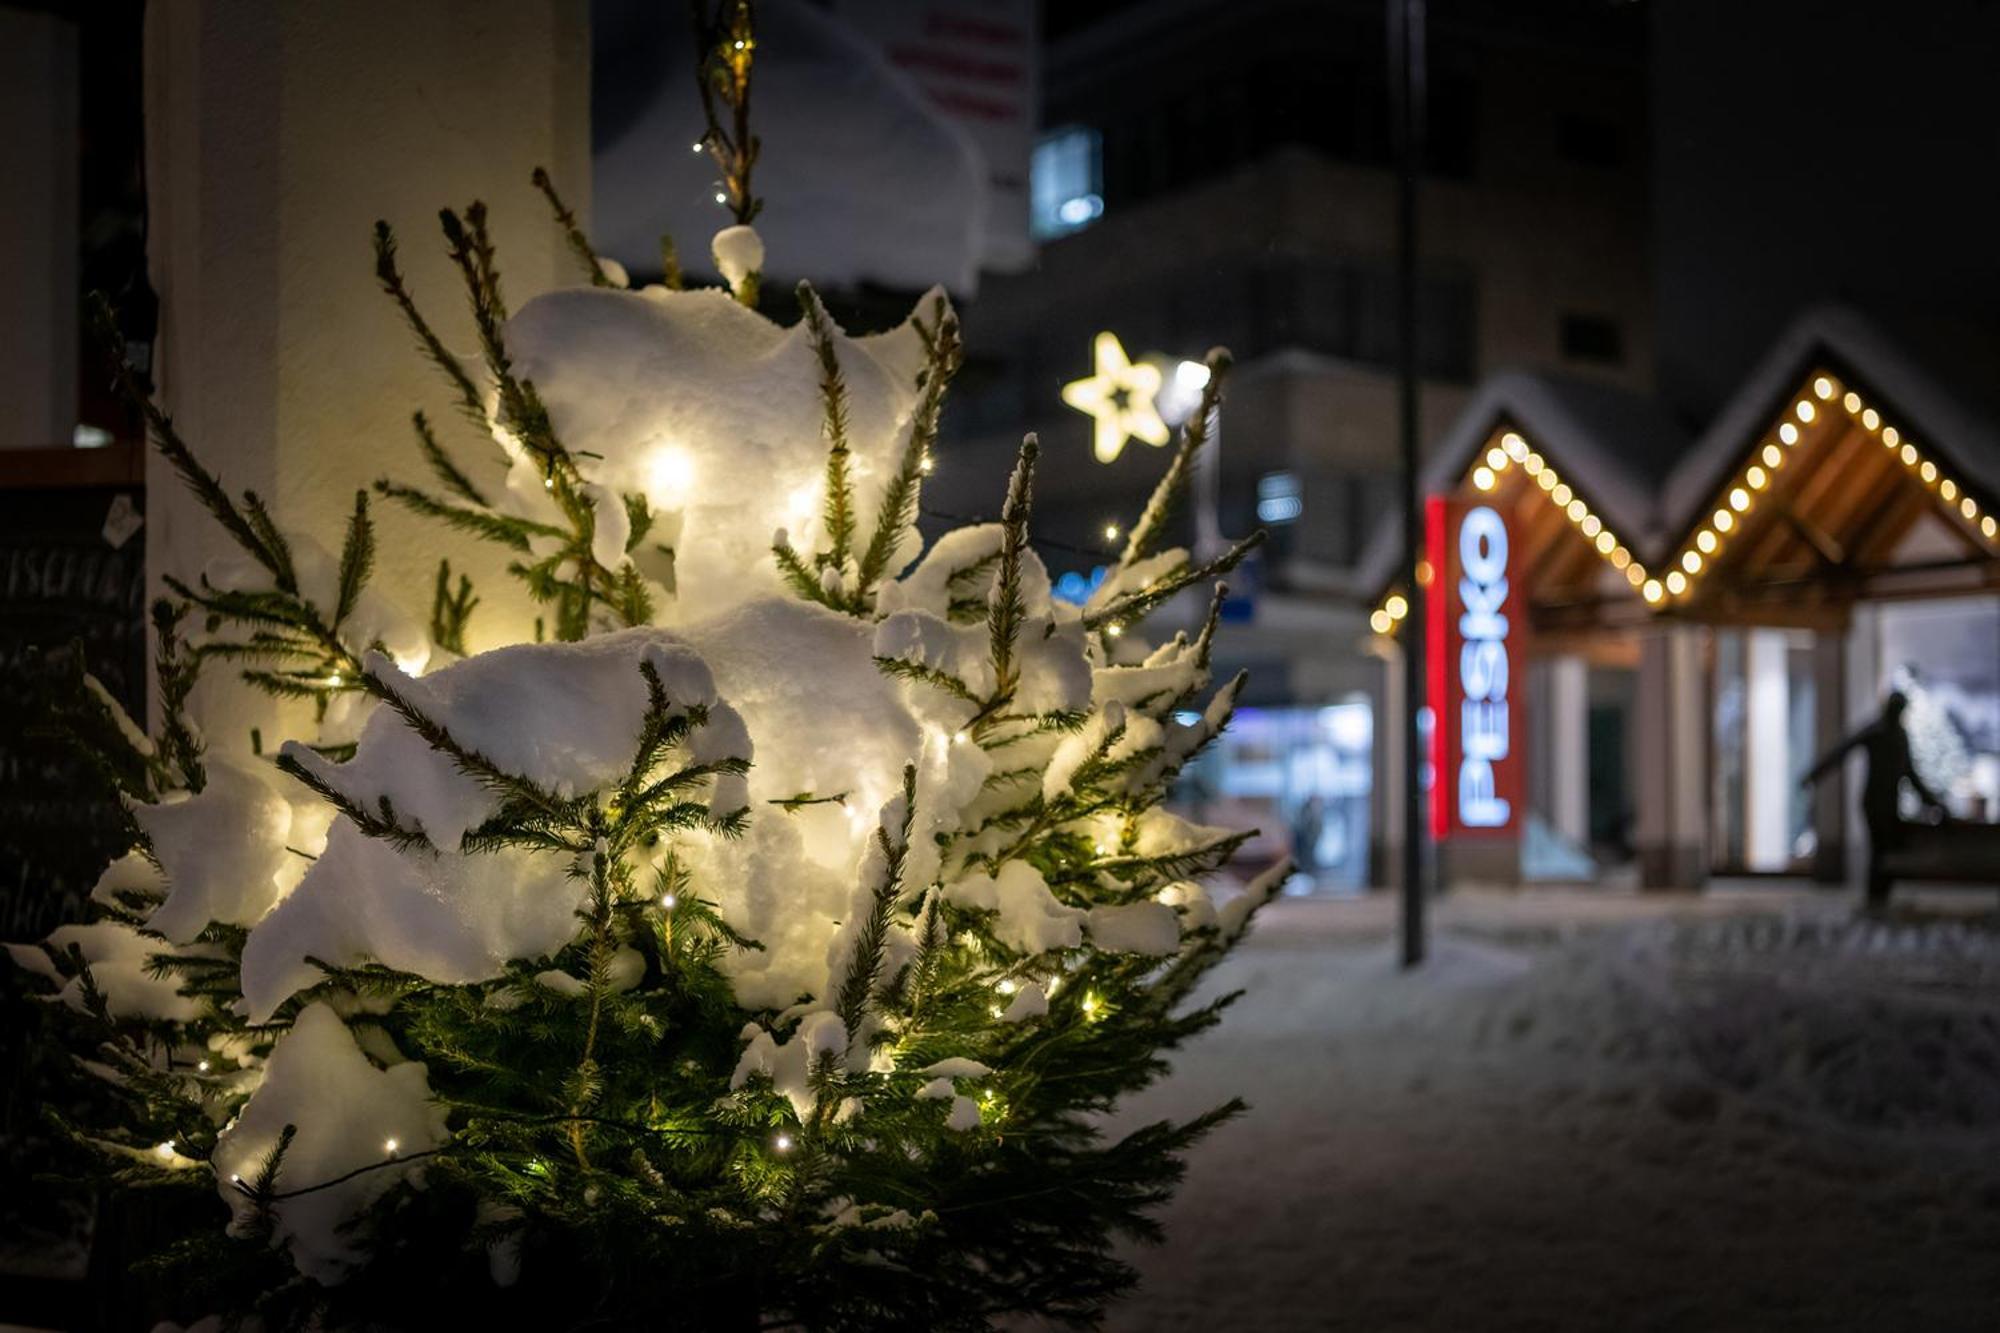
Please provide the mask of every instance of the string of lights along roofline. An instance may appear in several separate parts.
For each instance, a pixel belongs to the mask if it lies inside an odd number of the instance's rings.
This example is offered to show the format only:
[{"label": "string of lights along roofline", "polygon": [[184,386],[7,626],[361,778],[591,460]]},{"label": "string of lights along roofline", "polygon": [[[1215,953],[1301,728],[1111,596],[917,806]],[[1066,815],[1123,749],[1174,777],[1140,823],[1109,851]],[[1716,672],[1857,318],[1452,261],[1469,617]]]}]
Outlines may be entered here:
[{"label": "string of lights along roofline", "polygon": [[[1626,543],[1558,471],[1515,430],[1503,432],[1469,471],[1466,479],[1474,490],[1487,495],[1497,490],[1509,469],[1518,466],[1604,560],[1623,575],[1635,589],[1649,580],[1644,566],[1636,560]],[[1409,613],[1409,603],[1402,591],[1391,592],[1370,616],[1370,628],[1378,635],[1392,634]]]},{"label": "string of lights along roofline", "polygon": [[[1810,427],[1837,408],[1889,450],[1958,519],[1989,546],[2000,550],[2000,520],[1938,463],[1851,388],[1823,369],[1810,376],[1759,448],[1714,498],[1714,509],[1667,564],[1663,575],[1650,575],[1620,539],[1517,432],[1506,432],[1469,471],[1466,480],[1477,492],[1492,493],[1509,466],[1520,466],[1606,560],[1621,572],[1651,608],[1686,600],[1733,536],[1738,534]],[[1370,616],[1370,628],[1378,635],[1392,634],[1408,614],[1410,605],[1402,592],[1393,590]]]}]

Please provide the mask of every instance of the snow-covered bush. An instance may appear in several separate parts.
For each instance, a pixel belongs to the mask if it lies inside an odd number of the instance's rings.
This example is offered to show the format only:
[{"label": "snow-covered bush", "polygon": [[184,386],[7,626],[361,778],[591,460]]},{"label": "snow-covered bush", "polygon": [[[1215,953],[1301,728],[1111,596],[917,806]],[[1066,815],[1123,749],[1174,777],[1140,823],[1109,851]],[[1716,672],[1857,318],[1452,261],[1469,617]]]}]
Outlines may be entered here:
[{"label": "snow-covered bush", "polygon": [[[13,951],[71,1012],[79,1062],[118,1091],[119,1118],[74,1128],[108,1153],[121,1179],[214,1192],[217,1225],[179,1254],[191,1315],[213,1305],[283,1324],[433,1326],[485,1317],[520,1326],[976,1326],[1009,1309],[1086,1319],[1130,1279],[1108,1250],[1116,1234],[1147,1235],[1186,1145],[1237,1108],[1104,1141],[1093,1117],[1163,1072],[1162,1052],[1215,1022],[1222,1004],[1183,1004],[1276,883],[1277,871],[1220,901],[1198,882],[1243,836],[1187,824],[1159,807],[1174,776],[1226,723],[1240,680],[1203,704],[1220,591],[1199,634],[1145,644],[1144,616],[1240,557],[1203,569],[1163,542],[1221,391],[1225,357],[1110,577],[1083,608],[1057,602],[1028,536],[1037,446],[1025,442],[998,523],[954,531],[923,552],[914,520],[960,338],[942,294],[881,336],[848,337],[803,286],[801,322],[783,328],[748,304],[762,250],[740,226],[717,240],[735,289],[624,288],[614,268],[583,252],[598,286],[543,295],[510,315],[479,206],[444,216],[444,235],[471,297],[478,361],[462,361],[418,311],[386,226],[378,231],[378,276],[450,388],[483,453],[462,464],[421,414],[414,427],[435,484],[379,483],[379,496],[512,553],[550,639],[464,655],[473,591],[441,566],[428,629],[370,589],[376,517],[361,493],[337,558],[210,474],[150,402],[154,442],[234,540],[241,554],[173,585],[157,614],[161,706],[150,738],[89,689],[70,712],[123,790],[133,841],[93,894],[100,916]],[[255,756],[230,739],[209,754],[185,701],[204,667],[308,706],[306,733]]]}]

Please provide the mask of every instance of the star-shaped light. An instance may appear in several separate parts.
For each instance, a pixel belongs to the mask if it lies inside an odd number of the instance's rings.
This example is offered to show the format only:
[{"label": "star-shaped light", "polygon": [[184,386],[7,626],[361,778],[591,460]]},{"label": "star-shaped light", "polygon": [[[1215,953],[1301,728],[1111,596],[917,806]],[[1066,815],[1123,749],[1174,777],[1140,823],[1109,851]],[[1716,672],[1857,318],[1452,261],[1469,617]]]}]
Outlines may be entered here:
[{"label": "star-shaped light", "polygon": [[1165,446],[1170,434],[1154,403],[1162,381],[1160,370],[1149,363],[1131,363],[1115,334],[1101,331],[1094,340],[1094,375],[1065,384],[1061,393],[1064,402],[1094,418],[1094,453],[1099,462],[1110,463],[1119,455],[1128,436],[1154,446]]}]

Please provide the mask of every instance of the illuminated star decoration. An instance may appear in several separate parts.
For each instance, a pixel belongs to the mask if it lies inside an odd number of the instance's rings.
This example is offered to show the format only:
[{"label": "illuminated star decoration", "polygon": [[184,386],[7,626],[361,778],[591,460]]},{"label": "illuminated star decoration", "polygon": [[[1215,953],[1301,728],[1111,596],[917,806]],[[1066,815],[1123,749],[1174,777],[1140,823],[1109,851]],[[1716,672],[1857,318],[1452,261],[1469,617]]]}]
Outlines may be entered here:
[{"label": "illuminated star decoration", "polygon": [[1118,457],[1128,436],[1157,447],[1166,445],[1170,434],[1154,403],[1162,378],[1160,370],[1151,364],[1131,362],[1114,333],[1100,332],[1094,340],[1094,375],[1065,384],[1062,391],[1063,402],[1094,418],[1094,453],[1099,462],[1110,463]]}]

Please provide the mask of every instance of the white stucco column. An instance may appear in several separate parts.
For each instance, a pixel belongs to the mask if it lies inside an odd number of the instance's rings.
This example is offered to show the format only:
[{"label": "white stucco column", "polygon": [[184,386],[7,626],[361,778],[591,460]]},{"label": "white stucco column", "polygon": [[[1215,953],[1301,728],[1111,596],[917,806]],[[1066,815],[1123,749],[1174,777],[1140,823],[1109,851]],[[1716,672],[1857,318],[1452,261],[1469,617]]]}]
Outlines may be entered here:
[{"label": "white stucco column", "polygon": [[1667,625],[1643,631],[1637,695],[1638,851],[1642,886],[1650,888],[1698,888],[1708,877],[1708,705],[1701,630],[1695,626]]},{"label": "white stucco column", "polygon": [[1752,629],[1744,633],[1745,702],[1746,728],[1744,756],[1745,832],[1745,861],[1749,870],[1773,872],[1787,869],[1790,863],[1789,812],[1794,783],[1790,780],[1788,645],[1784,630]]},{"label": "white stucco column", "polygon": [[1590,840],[1589,813],[1589,711],[1588,664],[1582,656],[1567,654],[1549,659],[1547,666],[1547,761],[1550,765],[1548,815],[1555,832],[1576,846],[1587,850]]},{"label": "white stucco column", "polygon": [[78,278],[78,99],[76,30],[69,20],[47,13],[0,6],[0,164],[7,202],[0,206],[0,449],[57,447],[70,444],[77,412]]},{"label": "white stucco column", "polygon": [[[437,239],[437,209],[487,201],[510,304],[579,278],[529,174],[546,165],[574,208],[589,215],[588,6],[559,0],[317,0],[311,4],[258,5],[222,0],[179,0],[147,7],[146,116],[152,279],[163,301],[156,374],[163,402],[195,449],[232,490],[259,489],[285,525],[308,531],[335,552],[356,491],[382,475],[421,476],[408,418],[422,407],[465,459],[484,457],[373,277],[370,230],[378,217],[396,226],[409,284],[449,345],[473,348],[464,299]],[[527,621],[497,551],[465,556],[468,544],[387,506],[378,506],[378,587],[423,619],[441,547],[473,575],[483,601],[471,624],[474,647]],[[149,463],[148,576],[195,573],[223,545],[156,458]],[[209,727],[213,744],[235,747],[261,706],[235,703]]]}]

